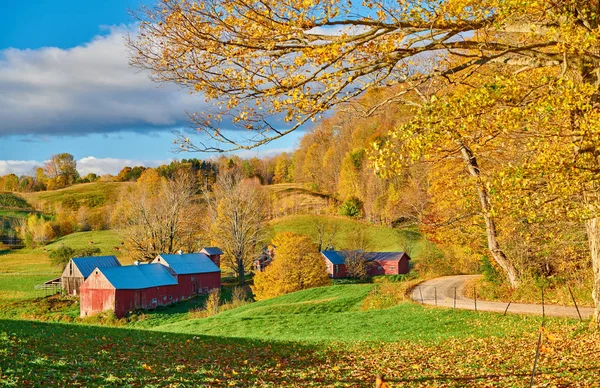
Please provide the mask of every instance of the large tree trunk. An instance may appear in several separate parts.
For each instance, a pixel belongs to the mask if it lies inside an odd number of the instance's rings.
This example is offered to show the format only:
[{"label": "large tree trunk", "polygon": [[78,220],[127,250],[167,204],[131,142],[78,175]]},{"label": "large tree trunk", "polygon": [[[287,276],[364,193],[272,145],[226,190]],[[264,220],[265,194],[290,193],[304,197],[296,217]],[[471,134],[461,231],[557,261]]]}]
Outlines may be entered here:
[{"label": "large tree trunk", "polygon": [[245,284],[245,271],[244,262],[243,258],[239,258],[237,259],[238,271],[239,286],[244,286]]},{"label": "large tree trunk", "polygon": [[461,149],[461,153],[466,164],[470,175],[477,180],[476,185],[483,216],[485,221],[488,246],[494,260],[503,270],[509,282],[513,288],[517,288],[520,282],[518,273],[515,267],[506,256],[501,248],[497,238],[497,232],[495,222],[491,214],[491,208],[490,197],[487,189],[481,179],[481,173],[475,156],[469,147],[460,142]]},{"label": "large tree trunk", "polygon": [[596,325],[600,326],[600,218],[594,218],[586,221],[585,225],[589,243],[593,270],[594,279],[592,295],[595,305],[595,309],[593,319]]}]

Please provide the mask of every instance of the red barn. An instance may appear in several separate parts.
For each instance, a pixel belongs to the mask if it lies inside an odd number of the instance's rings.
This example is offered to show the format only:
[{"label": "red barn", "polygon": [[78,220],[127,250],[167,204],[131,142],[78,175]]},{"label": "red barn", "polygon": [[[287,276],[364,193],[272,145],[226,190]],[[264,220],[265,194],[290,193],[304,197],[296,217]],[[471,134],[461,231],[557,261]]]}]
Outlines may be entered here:
[{"label": "red barn", "polygon": [[169,267],[173,272],[177,274],[178,282],[182,290],[190,297],[202,292],[207,293],[211,290],[216,288],[220,288],[221,282],[221,271],[217,263],[219,263],[219,258],[214,259],[218,262],[213,262],[210,257],[203,253],[190,253],[186,254],[160,254],[152,263],[158,263]]},{"label": "red barn", "polygon": [[216,247],[206,247],[201,250],[201,253],[203,253],[206,255],[220,268],[220,260],[222,254],[223,256],[223,252],[220,248]]},{"label": "red barn", "polygon": [[321,252],[326,262],[329,276],[333,278],[342,278],[347,276],[346,261],[346,257],[350,254],[356,254],[361,256],[370,263],[368,271],[369,275],[390,275],[405,274],[409,272],[409,263],[410,257],[404,252],[371,252],[341,251],[327,250]]},{"label": "red barn", "polygon": [[160,264],[140,264],[130,266],[103,268],[96,268],[80,287],[80,315],[84,317],[108,310],[113,310],[117,317],[123,317],[130,311],[141,309],[152,309],[158,306],[172,303],[182,300],[188,296],[179,285],[175,274],[168,268]]}]

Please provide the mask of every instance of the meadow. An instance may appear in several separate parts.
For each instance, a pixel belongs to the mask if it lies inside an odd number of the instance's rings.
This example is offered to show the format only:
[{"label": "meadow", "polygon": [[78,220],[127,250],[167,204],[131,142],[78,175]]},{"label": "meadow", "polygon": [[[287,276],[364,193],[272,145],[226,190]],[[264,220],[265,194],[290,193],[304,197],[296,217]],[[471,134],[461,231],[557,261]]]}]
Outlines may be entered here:
[{"label": "meadow", "polygon": [[31,204],[37,209],[46,212],[53,212],[60,208],[70,210],[76,210],[83,206],[94,209],[97,209],[112,205],[118,200],[120,194],[124,187],[133,184],[128,182],[94,182],[80,184],[57,190],[26,193],[20,193],[27,202]]},{"label": "meadow", "polygon": [[[147,331],[130,326],[116,327],[0,319],[0,380],[6,386],[43,385],[129,386],[301,386],[362,387],[373,386],[376,373],[383,373],[393,386],[440,386],[451,387],[474,386],[528,386],[541,321],[540,317],[447,310],[425,307],[409,302],[385,309],[361,311],[361,305],[377,284],[333,286],[304,291],[244,306],[207,318],[182,320]],[[547,320],[536,381],[541,386],[590,386],[596,383],[600,365],[600,359],[592,356],[600,350],[600,334],[575,321],[555,318]],[[168,309],[156,313],[168,315]]]}]

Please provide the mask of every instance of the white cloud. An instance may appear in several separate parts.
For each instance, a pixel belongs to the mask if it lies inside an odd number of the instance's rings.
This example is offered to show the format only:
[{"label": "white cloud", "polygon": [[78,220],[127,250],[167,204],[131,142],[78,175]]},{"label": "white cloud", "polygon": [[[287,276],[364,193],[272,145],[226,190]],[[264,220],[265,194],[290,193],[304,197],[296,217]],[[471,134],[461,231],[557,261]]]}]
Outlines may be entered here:
[{"label": "white cloud", "polygon": [[197,111],[206,106],[204,98],[189,93],[174,85],[158,85],[150,80],[147,73],[129,66],[124,36],[127,32],[126,27],[111,27],[107,35],[97,37],[89,43],[69,49],[47,47],[34,50],[7,49],[0,52],[0,135],[47,134],[56,135],[82,134],[154,127],[171,127],[181,124],[187,124],[187,111]]},{"label": "white cloud", "polygon": [[31,160],[0,160],[0,175],[4,175],[8,174],[13,173],[19,176],[22,175],[30,175],[33,169],[40,166],[43,166],[44,162],[42,162]]},{"label": "white cloud", "polygon": [[77,169],[82,176],[92,173],[99,175],[109,174],[116,175],[123,167],[128,166],[132,167],[136,166],[155,167],[169,163],[173,160],[140,160],[130,159],[108,158],[96,158],[92,156],[88,156],[80,159],[77,162]]},{"label": "white cloud", "polygon": [[292,148],[271,148],[273,149],[250,150],[246,150],[236,151],[234,154],[244,159],[248,159],[256,157],[259,158],[271,157],[276,156],[282,153],[290,153],[295,150]]},{"label": "white cloud", "polygon": [[[97,158],[93,156],[89,156],[77,160],[77,169],[82,177],[90,173],[94,173],[98,175],[102,175],[109,174],[116,175],[123,167],[128,166],[132,167],[136,166],[155,167],[170,163],[173,159],[161,160],[141,160],[131,159],[109,158]],[[4,175],[12,173],[19,175],[31,175],[34,168],[39,167],[44,165],[45,161],[25,160],[21,161],[17,160],[0,160],[0,175]]]}]

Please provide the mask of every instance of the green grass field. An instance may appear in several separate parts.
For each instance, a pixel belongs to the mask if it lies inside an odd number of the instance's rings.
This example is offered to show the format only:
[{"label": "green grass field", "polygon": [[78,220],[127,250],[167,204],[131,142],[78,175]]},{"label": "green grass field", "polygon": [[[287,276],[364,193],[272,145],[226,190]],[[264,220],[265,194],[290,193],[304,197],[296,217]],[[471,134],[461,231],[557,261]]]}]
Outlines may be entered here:
[{"label": "green grass field", "polygon": [[309,215],[295,215],[281,218],[271,221],[268,230],[268,237],[271,238],[280,232],[293,232],[310,236],[316,241],[318,237],[318,233],[316,225],[319,222],[337,226],[337,231],[334,240],[334,247],[337,249],[347,249],[353,247],[353,241],[356,237],[357,230],[362,230],[366,238],[368,245],[368,249],[374,251],[401,251],[408,241],[412,245],[414,250],[414,256],[418,257],[420,252],[427,243],[417,231],[410,229],[396,229],[383,226],[364,223],[359,221],[339,216]]},{"label": "green grass field", "polygon": [[[224,337],[236,337],[308,342],[333,341],[349,342],[364,341],[379,341],[392,342],[409,340],[430,342],[454,338],[484,338],[488,336],[513,336],[518,337],[537,330],[541,319],[535,316],[517,315],[503,316],[499,314],[473,312],[465,310],[455,310],[428,308],[410,302],[402,303],[391,308],[362,311],[361,307],[363,301],[376,285],[371,284],[331,286],[307,290],[251,304],[221,313],[209,318],[188,320],[157,327],[156,330],[180,333]],[[575,322],[557,318],[548,324],[562,327]]]},{"label": "green grass field", "polygon": [[[360,304],[376,285],[345,285],[308,290],[229,310],[212,317],[184,321],[147,330],[13,320],[0,320],[0,381],[7,386],[67,385],[86,386],[301,386],[362,387],[373,386],[376,373],[383,373],[394,386],[436,386],[455,387],[472,386],[527,387],[537,342],[541,318],[437,309],[406,302],[389,309],[361,311]],[[563,319],[549,319],[545,330],[536,383],[542,386],[594,386],[600,369],[600,359],[594,356],[600,351],[600,334],[575,321]],[[65,302],[65,311],[72,311],[73,305]],[[169,314],[167,309],[155,314]]]},{"label": "green grass field", "polygon": [[53,266],[48,255],[51,251],[63,244],[76,249],[92,247],[97,247],[101,249],[100,255],[116,255],[124,265],[132,263],[122,250],[116,251],[115,247],[121,247],[121,239],[116,231],[107,230],[103,231],[80,232],[67,235],[48,245],[32,249],[27,248],[11,251],[4,251],[0,256],[0,305],[4,302],[38,297],[44,295],[42,291],[35,291],[34,286],[61,275],[62,268]]},{"label": "green grass field", "polygon": [[29,193],[21,193],[24,198],[37,209],[46,212],[53,212],[58,206],[68,210],[76,210],[83,205],[93,209],[102,207],[114,204],[117,200],[122,189],[133,183],[126,182],[94,182],[92,183],[79,184],[62,189],[50,191],[45,191]]}]

